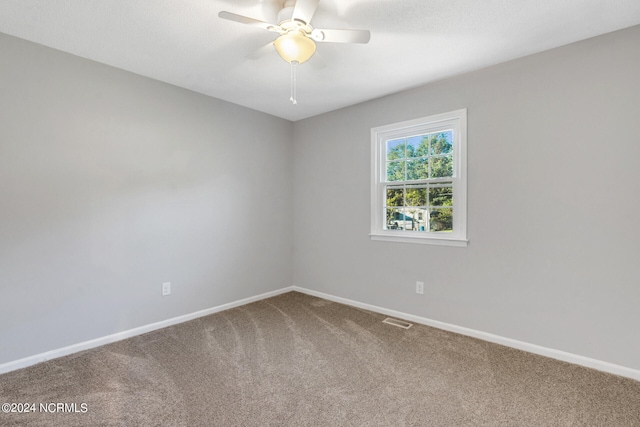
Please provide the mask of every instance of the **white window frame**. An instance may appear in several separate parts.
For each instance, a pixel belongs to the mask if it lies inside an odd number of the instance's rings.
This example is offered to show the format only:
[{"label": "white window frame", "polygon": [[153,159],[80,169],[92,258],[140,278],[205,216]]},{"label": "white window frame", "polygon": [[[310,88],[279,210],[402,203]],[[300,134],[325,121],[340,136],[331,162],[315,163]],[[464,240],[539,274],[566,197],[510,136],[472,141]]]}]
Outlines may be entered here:
[{"label": "white window frame", "polygon": [[[370,238],[374,240],[395,242],[457,246],[467,246],[467,181],[466,177],[467,161],[467,112],[465,108],[451,112],[438,114],[398,123],[377,127],[371,129],[371,227]],[[450,180],[453,186],[453,220],[452,224],[453,232],[414,231],[385,229],[386,214],[384,210],[386,193],[386,142],[390,140],[441,131],[453,129],[453,175]]]}]

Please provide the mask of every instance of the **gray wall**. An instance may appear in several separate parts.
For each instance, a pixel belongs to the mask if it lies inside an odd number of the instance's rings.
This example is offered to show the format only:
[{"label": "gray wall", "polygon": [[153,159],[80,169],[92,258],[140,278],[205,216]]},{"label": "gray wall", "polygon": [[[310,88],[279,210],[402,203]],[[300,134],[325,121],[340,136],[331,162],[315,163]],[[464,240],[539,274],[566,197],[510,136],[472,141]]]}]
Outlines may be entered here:
[{"label": "gray wall", "polygon": [[[640,370],[640,343],[637,339],[640,299],[638,198],[640,139],[639,101],[640,27],[636,27],[306,120],[295,124],[0,34],[0,363],[58,348],[288,286],[295,285],[630,367]],[[469,247],[459,248],[369,241],[369,128],[460,108],[468,108],[469,160]],[[160,297],[160,283],[172,281],[173,295]],[[425,296],[414,294],[415,280],[425,281]]]},{"label": "gray wall", "polygon": [[[0,364],[13,360],[204,309],[291,285],[292,123],[1,34],[0,38]],[[161,297],[161,282],[171,281],[173,295]]]},{"label": "gray wall", "polygon": [[[294,123],[294,285],[629,367],[640,370],[640,280],[639,169],[640,149],[640,27],[635,27],[305,120]],[[461,108],[468,108],[468,248],[461,248],[369,241],[370,128]],[[425,296],[415,295],[415,281],[425,281]]]}]

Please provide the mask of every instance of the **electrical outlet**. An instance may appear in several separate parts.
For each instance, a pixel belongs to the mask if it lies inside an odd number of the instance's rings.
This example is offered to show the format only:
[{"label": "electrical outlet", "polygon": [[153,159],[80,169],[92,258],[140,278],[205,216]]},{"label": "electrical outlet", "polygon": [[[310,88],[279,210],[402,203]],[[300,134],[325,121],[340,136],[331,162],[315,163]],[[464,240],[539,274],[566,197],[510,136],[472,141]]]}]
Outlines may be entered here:
[{"label": "electrical outlet", "polygon": [[424,294],[424,282],[417,281],[416,284],[416,293],[419,294]]},{"label": "electrical outlet", "polygon": [[162,295],[165,296],[170,295],[171,293],[171,283],[169,282],[164,282],[166,283],[162,283]]}]

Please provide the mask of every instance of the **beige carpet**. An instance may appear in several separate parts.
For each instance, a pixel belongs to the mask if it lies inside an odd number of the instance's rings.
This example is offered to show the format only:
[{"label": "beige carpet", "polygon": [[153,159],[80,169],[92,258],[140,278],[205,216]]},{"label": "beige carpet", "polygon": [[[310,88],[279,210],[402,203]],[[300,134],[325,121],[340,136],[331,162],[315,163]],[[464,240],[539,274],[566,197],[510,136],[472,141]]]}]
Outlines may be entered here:
[{"label": "beige carpet", "polygon": [[77,412],[42,413],[0,414],[0,425],[51,426],[485,426],[640,426],[640,383],[420,325],[405,330],[381,323],[385,316],[293,292],[0,376],[0,403],[75,403]]}]

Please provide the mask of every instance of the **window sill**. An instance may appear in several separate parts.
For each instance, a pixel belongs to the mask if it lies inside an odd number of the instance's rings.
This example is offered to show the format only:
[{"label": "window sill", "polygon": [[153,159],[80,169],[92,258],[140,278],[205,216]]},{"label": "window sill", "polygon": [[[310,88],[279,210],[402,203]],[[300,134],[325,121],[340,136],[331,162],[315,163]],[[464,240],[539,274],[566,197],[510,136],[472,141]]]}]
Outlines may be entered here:
[{"label": "window sill", "polygon": [[444,237],[424,236],[410,236],[393,234],[371,233],[370,236],[371,240],[376,241],[382,241],[403,243],[422,244],[447,246],[462,247],[467,247],[469,241],[465,239],[457,239]]}]

